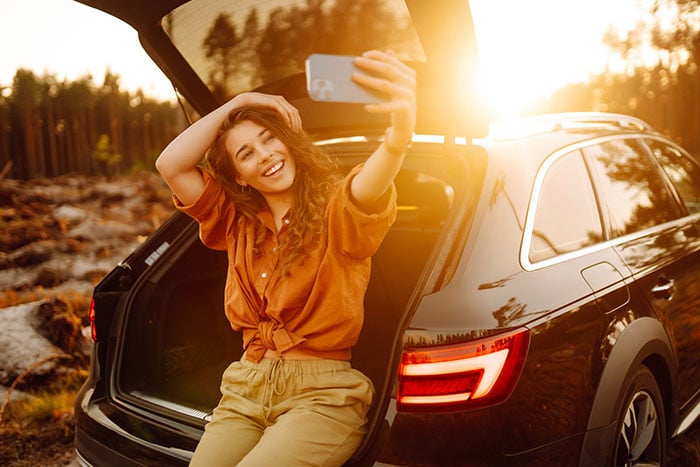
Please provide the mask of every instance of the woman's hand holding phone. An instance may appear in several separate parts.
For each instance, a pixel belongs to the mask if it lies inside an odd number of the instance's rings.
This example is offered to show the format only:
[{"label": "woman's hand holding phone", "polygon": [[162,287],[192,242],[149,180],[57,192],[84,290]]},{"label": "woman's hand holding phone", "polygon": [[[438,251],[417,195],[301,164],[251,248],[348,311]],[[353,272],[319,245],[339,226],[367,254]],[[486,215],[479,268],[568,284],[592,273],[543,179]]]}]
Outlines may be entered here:
[{"label": "woman's hand holding phone", "polygon": [[363,72],[352,74],[352,81],[373,92],[385,95],[387,99],[381,102],[365,104],[365,109],[372,113],[389,113],[391,118],[391,125],[385,136],[385,144],[390,152],[394,153],[405,152],[405,148],[410,144],[416,121],[416,74],[414,70],[402,62],[392,53],[373,50],[366,52],[354,60],[354,65]]}]

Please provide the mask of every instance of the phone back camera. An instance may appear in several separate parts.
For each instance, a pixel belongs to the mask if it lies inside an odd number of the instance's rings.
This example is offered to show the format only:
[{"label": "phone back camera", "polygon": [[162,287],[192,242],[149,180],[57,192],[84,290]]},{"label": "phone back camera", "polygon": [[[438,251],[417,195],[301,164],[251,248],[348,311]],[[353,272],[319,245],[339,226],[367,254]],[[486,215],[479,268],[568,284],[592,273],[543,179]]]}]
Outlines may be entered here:
[{"label": "phone back camera", "polygon": [[313,98],[317,100],[331,100],[333,96],[333,84],[330,80],[326,79],[317,78],[312,81],[310,88],[310,93]]}]

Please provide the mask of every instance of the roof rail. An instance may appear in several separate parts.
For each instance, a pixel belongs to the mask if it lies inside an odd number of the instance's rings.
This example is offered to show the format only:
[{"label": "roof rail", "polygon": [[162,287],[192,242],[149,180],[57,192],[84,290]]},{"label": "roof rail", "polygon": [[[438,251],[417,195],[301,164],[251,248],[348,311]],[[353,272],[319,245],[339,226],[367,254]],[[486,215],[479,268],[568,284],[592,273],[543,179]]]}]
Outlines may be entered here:
[{"label": "roof rail", "polygon": [[570,112],[568,113],[560,113],[540,115],[496,123],[491,125],[489,138],[502,140],[513,139],[567,129],[577,129],[613,126],[623,129],[628,129],[640,131],[655,131],[648,123],[638,118],[622,114],[599,112]]}]

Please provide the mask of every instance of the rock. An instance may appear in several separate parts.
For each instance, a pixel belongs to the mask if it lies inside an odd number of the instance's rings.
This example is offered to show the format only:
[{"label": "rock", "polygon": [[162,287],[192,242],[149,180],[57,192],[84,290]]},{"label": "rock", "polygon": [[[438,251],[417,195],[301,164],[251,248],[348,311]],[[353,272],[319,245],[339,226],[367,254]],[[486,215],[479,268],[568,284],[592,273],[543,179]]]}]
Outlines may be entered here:
[{"label": "rock", "polygon": [[109,260],[96,260],[93,258],[76,258],[71,267],[71,273],[74,278],[85,280],[95,283],[116,266],[117,261]]},{"label": "rock", "polygon": [[35,314],[37,318],[36,330],[42,335],[67,354],[71,354],[84,349],[84,337],[82,333],[82,324],[80,319],[70,308],[66,302],[60,299],[55,298],[40,302],[38,306],[35,310]]},{"label": "rock", "polygon": [[46,288],[54,287],[70,279],[69,272],[64,269],[58,269],[47,267],[39,269],[34,280],[34,285]]},{"label": "rock", "polygon": [[52,240],[45,240],[32,243],[25,246],[0,257],[0,269],[4,269],[14,267],[25,267],[40,264],[51,258],[56,247],[56,242]]},{"label": "rock", "polygon": [[23,289],[34,283],[36,275],[35,271],[29,271],[22,268],[13,268],[9,269],[0,269],[0,290],[16,290]]},{"label": "rock", "polygon": [[[0,384],[8,386],[19,376],[33,364],[53,354],[64,353],[61,349],[37,332],[35,327],[37,320],[36,315],[41,302],[31,302],[13,307],[0,309],[0,356]],[[55,370],[60,363],[56,360],[51,360],[41,365],[33,371],[33,376],[46,376]]]},{"label": "rock", "polygon": [[[71,353],[72,360],[51,360],[33,371],[26,383],[31,384],[55,377],[63,369],[86,364],[92,343],[86,316],[89,299],[96,283],[125,258],[174,211],[169,188],[157,174],[144,172],[110,179],[73,175],[27,181],[0,179],[0,308],[0,332],[0,384],[8,385],[31,365],[52,354]],[[55,300],[61,296],[70,306]]]},{"label": "rock", "polygon": [[93,282],[86,280],[70,279],[72,280],[67,281],[52,289],[54,294],[63,294],[67,293],[87,297],[91,297],[93,291],[95,286]]},{"label": "rock", "polygon": [[12,251],[36,241],[45,240],[54,236],[54,231],[58,229],[54,221],[50,217],[38,215],[28,219],[20,218],[13,219],[3,223],[2,229],[0,229],[0,251]]},{"label": "rock", "polygon": [[87,218],[89,214],[86,210],[68,205],[62,205],[51,213],[52,217],[61,224],[68,226],[78,224]]},{"label": "rock", "polygon": [[137,233],[132,225],[128,225],[114,220],[101,220],[90,217],[74,228],[68,231],[66,235],[69,237],[86,241],[91,241],[129,237],[135,237]]}]

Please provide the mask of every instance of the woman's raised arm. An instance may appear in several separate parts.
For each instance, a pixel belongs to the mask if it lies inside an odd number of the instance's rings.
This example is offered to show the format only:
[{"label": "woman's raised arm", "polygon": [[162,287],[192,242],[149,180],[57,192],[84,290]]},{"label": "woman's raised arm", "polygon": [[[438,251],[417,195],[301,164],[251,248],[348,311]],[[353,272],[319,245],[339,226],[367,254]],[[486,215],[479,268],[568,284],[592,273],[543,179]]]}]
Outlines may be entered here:
[{"label": "woman's raised arm", "polygon": [[161,153],[156,161],[156,168],[176,196],[185,204],[189,204],[195,201],[204,189],[204,182],[197,166],[210,146],[214,143],[220,127],[230,112],[234,109],[250,105],[265,106],[276,110],[283,116],[291,128],[297,131],[301,128],[301,120],[298,110],[282,97],[258,93],[243,93],[236,96],[191,125],[176,137]]},{"label": "woman's raised arm", "polygon": [[369,158],[362,169],[352,181],[351,194],[359,204],[369,204],[380,198],[387,190],[398,173],[404,160],[406,150],[411,141],[416,121],[416,75],[414,70],[403,63],[392,54],[378,51],[370,51],[355,59],[355,63],[358,68],[369,72],[372,76],[360,73],[353,76],[355,82],[370,89],[384,93],[391,97],[384,103],[366,105],[365,110],[374,113],[391,113],[391,126],[387,129],[383,142]]}]

